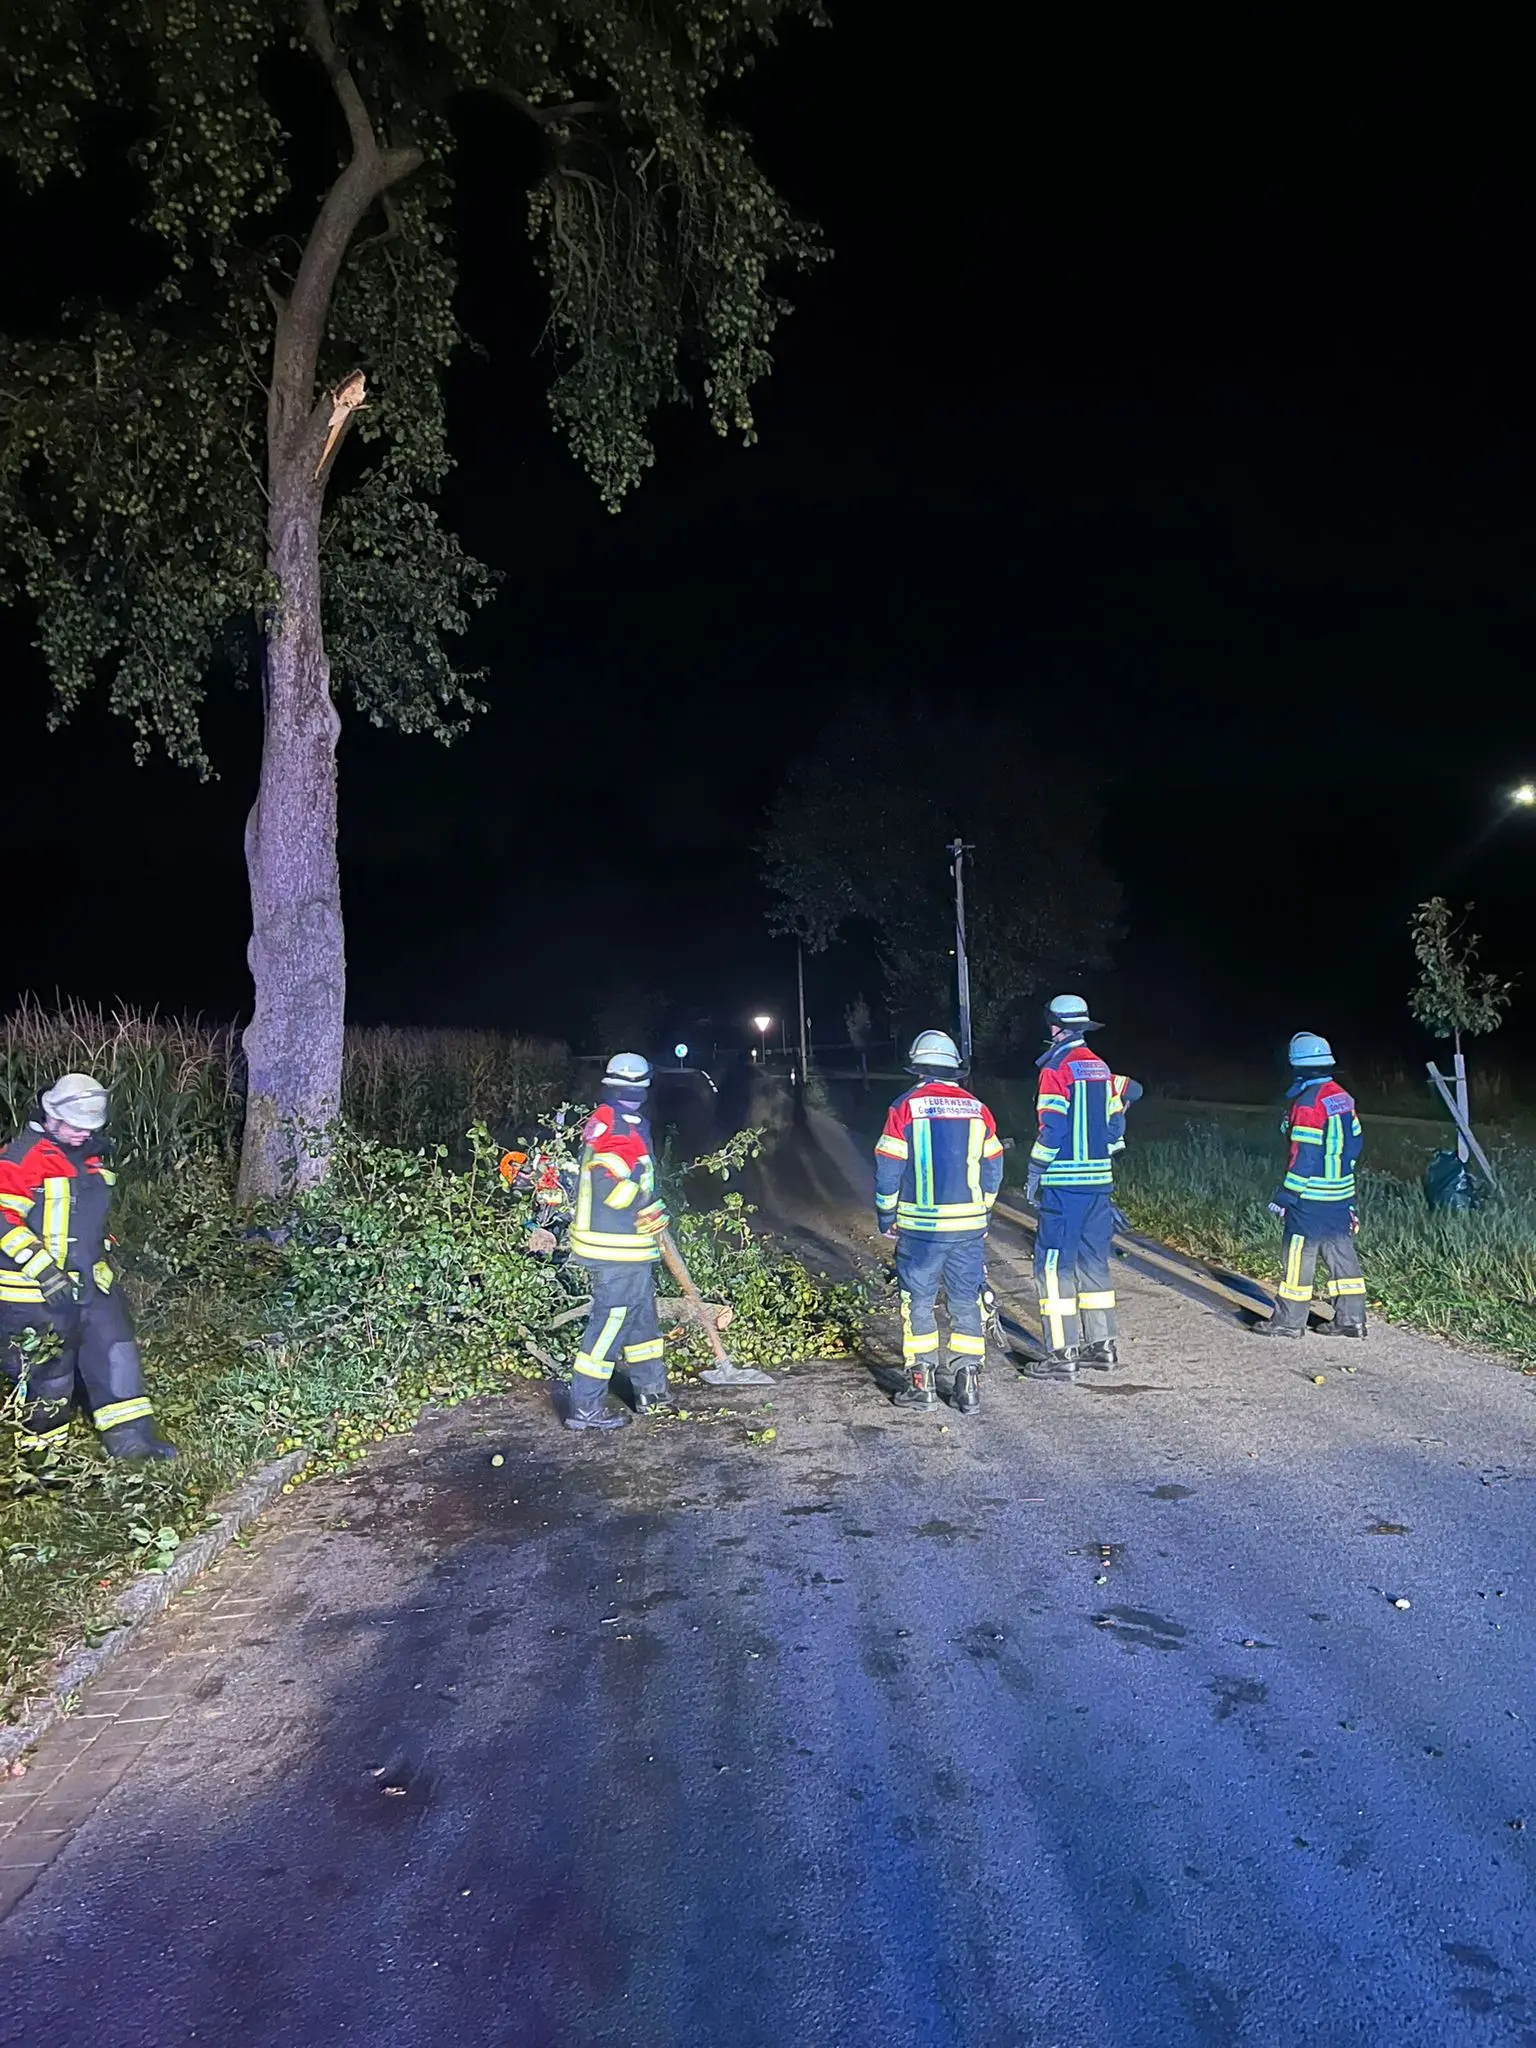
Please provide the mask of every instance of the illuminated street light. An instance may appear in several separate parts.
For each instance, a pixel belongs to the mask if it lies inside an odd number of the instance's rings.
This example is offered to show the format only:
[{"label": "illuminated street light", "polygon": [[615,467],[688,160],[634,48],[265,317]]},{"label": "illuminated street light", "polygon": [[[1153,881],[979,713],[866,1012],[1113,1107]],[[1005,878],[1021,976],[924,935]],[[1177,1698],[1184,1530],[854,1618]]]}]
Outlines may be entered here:
[{"label": "illuminated street light", "polygon": [[1528,782],[1521,783],[1509,792],[1509,800],[1514,805],[1527,808],[1536,807],[1536,783]]},{"label": "illuminated street light", "polygon": [[772,1023],[773,1019],[767,1015],[755,1015],[751,1020],[759,1032],[762,1042],[760,1049],[760,1063],[766,1065],[766,1034]]}]

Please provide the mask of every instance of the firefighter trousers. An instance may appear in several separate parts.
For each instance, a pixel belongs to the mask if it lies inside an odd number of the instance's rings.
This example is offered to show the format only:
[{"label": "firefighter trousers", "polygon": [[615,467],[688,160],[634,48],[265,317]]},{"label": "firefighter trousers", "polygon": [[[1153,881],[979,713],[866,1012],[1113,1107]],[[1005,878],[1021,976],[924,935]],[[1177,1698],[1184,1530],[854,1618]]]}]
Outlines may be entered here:
[{"label": "firefighter trousers", "polygon": [[898,1231],[894,1263],[900,1292],[903,1359],[910,1369],[933,1359],[941,1347],[935,1305],[941,1287],[945,1294],[949,1326],[948,1352],[952,1363],[981,1364],[985,1349],[981,1295],[984,1284],[985,1234],[960,1235]]},{"label": "firefighter trousers", "polygon": [[1039,1190],[1034,1268],[1045,1343],[1052,1353],[1107,1341],[1116,1337],[1116,1299],[1111,1276],[1110,1259],[1114,1230],[1112,1191],[1107,1188],[1060,1188],[1045,1184]]},{"label": "firefighter trousers", "polygon": [[577,1415],[595,1414],[602,1405],[615,1366],[623,1366],[636,1393],[652,1395],[664,1392],[667,1382],[655,1297],[654,1263],[642,1261],[603,1261],[584,1259],[579,1262],[590,1277],[593,1291],[589,1317],[572,1371],[571,1412]]},{"label": "firefighter trousers", "polygon": [[1277,1290],[1275,1326],[1297,1332],[1306,1330],[1320,1255],[1330,1275],[1324,1290],[1333,1303],[1336,1328],[1363,1331],[1366,1323],[1366,1286],[1346,1207],[1337,1217],[1293,1206],[1285,1218],[1281,1282]]},{"label": "firefighter trousers", "polygon": [[78,1392],[93,1424],[101,1435],[152,1415],[152,1405],[145,1393],[142,1362],[126,1303],[117,1287],[105,1293],[93,1288],[81,1304],[81,1331],[79,1343],[38,1364],[30,1362],[19,1340],[23,1330],[51,1331],[49,1319],[40,1311],[10,1306],[0,1310],[0,1360],[11,1383],[26,1379],[28,1397],[23,1416],[23,1448],[44,1449],[65,1437]]}]

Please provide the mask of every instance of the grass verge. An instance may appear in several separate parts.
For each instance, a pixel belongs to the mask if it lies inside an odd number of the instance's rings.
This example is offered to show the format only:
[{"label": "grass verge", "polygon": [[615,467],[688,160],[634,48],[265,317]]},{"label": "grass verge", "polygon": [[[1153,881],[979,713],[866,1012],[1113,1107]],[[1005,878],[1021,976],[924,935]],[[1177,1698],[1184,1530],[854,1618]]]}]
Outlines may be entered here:
[{"label": "grass verge", "polygon": [[[1460,1344],[1494,1351],[1536,1373],[1536,1154],[1522,1147],[1505,1147],[1493,1157],[1502,1187],[1479,1211],[1464,1215],[1430,1211],[1416,1176],[1433,1147],[1425,1138],[1408,1145],[1395,1133],[1385,1146],[1374,1145],[1367,1117],[1367,1151],[1360,1182],[1360,1250],[1372,1306],[1392,1320]],[[1284,1149],[1276,1128],[1279,1115],[1174,1120],[1172,1103],[1151,1103],[1152,1117],[1143,1120],[1139,1104],[1128,1119],[1129,1144],[1116,1166],[1117,1200],[1135,1229],[1165,1243],[1273,1283],[1280,1278],[1280,1228],[1266,1206],[1283,1171]],[[1008,1154],[1007,1183],[1021,1189],[1027,1168],[1027,1143],[1021,1139]],[[1397,1171],[1372,1170],[1372,1157],[1384,1150]],[[1160,1136],[1137,1135],[1150,1125]]]}]

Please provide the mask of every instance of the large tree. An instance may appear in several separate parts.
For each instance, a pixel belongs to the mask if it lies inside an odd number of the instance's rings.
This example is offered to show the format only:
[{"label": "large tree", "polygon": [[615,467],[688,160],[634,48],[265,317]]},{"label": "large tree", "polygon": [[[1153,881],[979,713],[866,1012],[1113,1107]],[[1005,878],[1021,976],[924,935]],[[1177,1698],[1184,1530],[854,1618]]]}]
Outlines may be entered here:
[{"label": "large tree", "polygon": [[[716,429],[752,438],[751,394],[782,311],[769,275],[816,252],[715,102],[788,12],[818,17],[817,0],[6,0],[0,12],[0,147],[30,189],[60,173],[104,174],[93,158],[132,131],[131,169],[164,274],[136,305],[63,310],[55,332],[0,344],[0,564],[34,608],[61,719],[98,680],[147,747],[206,770],[199,718],[210,672],[247,663],[261,679],[265,730],[259,785],[247,828],[254,1011],[244,1039],[250,1077],[241,1193],[253,1198],[317,1176],[340,1093],[345,967],[336,842],[338,697],[375,722],[447,739],[476,707],[447,647],[491,582],[440,522],[433,502],[449,464],[441,375],[460,338],[445,217],[453,192],[455,106],[466,94],[492,95],[508,109],[507,194],[526,208],[533,260],[548,295],[555,421],[614,509],[650,465],[653,416],[697,384]],[[331,479],[350,436],[343,482]]]},{"label": "large tree", "polygon": [[1107,962],[1119,909],[1119,889],[1094,847],[1101,816],[1092,781],[1072,762],[1043,753],[1025,721],[872,702],[854,705],[831,724],[813,753],[795,765],[772,804],[762,850],[775,927],[820,951],[853,927],[871,935],[883,969],[889,1009],[909,1024],[951,1015],[954,1003],[954,904],[946,847],[958,834],[975,848],[967,873],[967,923],[976,1046],[981,1057],[999,1057],[1038,1037],[1040,999]]}]

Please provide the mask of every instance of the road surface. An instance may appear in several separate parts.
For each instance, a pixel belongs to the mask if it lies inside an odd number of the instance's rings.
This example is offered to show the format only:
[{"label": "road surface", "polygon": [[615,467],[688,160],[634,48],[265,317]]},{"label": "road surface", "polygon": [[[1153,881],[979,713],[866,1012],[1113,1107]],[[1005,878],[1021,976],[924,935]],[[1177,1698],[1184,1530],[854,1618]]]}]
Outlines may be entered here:
[{"label": "road surface", "polygon": [[160,1731],[0,1926],[0,2041],[30,2044],[599,2048],[1536,2048],[1536,1634],[1532,1614],[1536,1387],[1505,1367],[1385,1330],[1366,1346],[1258,1344],[1225,1316],[1137,1279],[1127,1286],[1128,1367],[1071,1389],[988,1368],[981,1417],[898,1415],[871,1360],[797,1367],[766,1396],[689,1397],[690,1417],[596,1441],[560,1431],[539,1388],[433,1420],[350,1479],[301,1488],[266,1520],[254,1546],[156,1627]]}]

